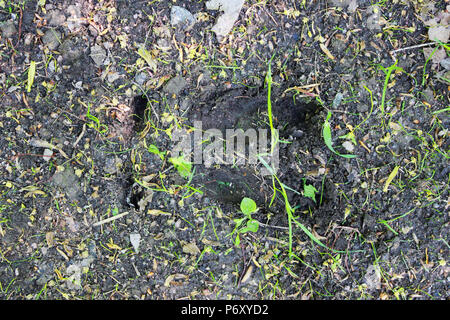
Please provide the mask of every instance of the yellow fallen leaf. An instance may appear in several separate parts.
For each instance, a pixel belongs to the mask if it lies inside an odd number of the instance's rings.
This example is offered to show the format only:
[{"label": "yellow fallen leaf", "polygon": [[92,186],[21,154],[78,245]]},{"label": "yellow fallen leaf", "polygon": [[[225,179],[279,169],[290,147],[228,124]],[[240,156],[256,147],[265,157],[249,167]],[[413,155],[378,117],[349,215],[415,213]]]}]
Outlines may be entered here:
[{"label": "yellow fallen leaf", "polygon": [[142,46],[138,49],[138,51],[137,53],[145,60],[152,71],[154,72],[157,70],[157,66],[156,61],[152,56],[151,53]]},{"label": "yellow fallen leaf", "polygon": [[335,60],[335,58],[324,44],[320,43],[319,45],[321,49],[327,56],[329,58],[333,60]]},{"label": "yellow fallen leaf", "polygon": [[383,190],[385,193],[388,191],[388,188],[390,184],[397,174],[398,172],[399,166],[395,166],[385,183]]},{"label": "yellow fallen leaf", "polygon": [[195,243],[186,243],[182,248],[183,252],[188,253],[194,255],[196,255],[200,253],[200,250]]},{"label": "yellow fallen leaf", "polygon": [[154,216],[165,215],[171,215],[170,213],[166,212],[156,209],[150,209],[146,212],[149,214]]},{"label": "yellow fallen leaf", "polygon": [[243,283],[247,282],[251,275],[253,270],[253,266],[251,265],[250,265],[243,277],[241,281],[241,283]]},{"label": "yellow fallen leaf", "polygon": [[175,276],[176,275],[169,275],[166,279],[164,283],[164,285],[165,287],[169,287]]},{"label": "yellow fallen leaf", "polygon": [[26,187],[25,187],[19,190],[21,191],[19,192],[26,191],[28,192],[24,195],[25,198],[30,197],[35,195],[39,195],[46,196],[46,193],[43,191],[37,188],[36,186],[31,185]]},{"label": "yellow fallen leaf", "polygon": [[110,240],[107,244],[107,245],[110,249],[117,250],[121,250],[122,248],[114,243],[111,237]]},{"label": "yellow fallen leaf", "polygon": [[30,92],[31,90],[32,85],[34,81],[36,70],[36,63],[35,61],[31,61],[30,64],[28,71],[28,77],[27,88],[27,92]]}]

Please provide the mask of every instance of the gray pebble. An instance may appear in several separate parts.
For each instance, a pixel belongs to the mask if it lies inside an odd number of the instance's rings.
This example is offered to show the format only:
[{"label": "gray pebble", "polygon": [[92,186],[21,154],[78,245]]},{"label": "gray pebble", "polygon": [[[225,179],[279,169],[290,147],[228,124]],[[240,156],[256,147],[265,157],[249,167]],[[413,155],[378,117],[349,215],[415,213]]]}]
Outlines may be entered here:
[{"label": "gray pebble", "polygon": [[187,82],[182,76],[178,75],[177,76],[169,80],[165,85],[163,89],[163,91],[169,94],[174,94],[178,95],[186,86]]},{"label": "gray pebble", "polygon": [[63,42],[60,48],[63,60],[68,63],[71,63],[77,60],[81,57],[82,53],[82,52],[79,46],[73,41],[69,39]]},{"label": "gray pebble", "polygon": [[3,37],[6,38],[10,38],[16,34],[17,33],[17,29],[16,28],[13,21],[6,21],[6,22],[0,25],[0,28],[2,32]]},{"label": "gray pebble", "polygon": [[447,70],[450,70],[450,58],[447,58],[440,61],[441,66]]},{"label": "gray pebble", "polygon": [[52,10],[47,16],[47,20],[49,20],[49,25],[54,26],[60,26],[64,24],[66,20],[66,19],[65,15],[58,10]]},{"label": "gray pebble", "polygon": [[187,10],[181,7],[177,6],[173,6],[171,10],[171,25],[174,27],[179,27],[183,30],[189,30],[192,28],[196,21],[193,15]]},{"label": "gray pebble", "polygon": [[49,50],[53,50],[57,49],[60,44],[61,38],[61,33],[55,30],[51,29],[47,30],[42,38],[43,43]]},{"label": "gray pebble", "polygon": [[105,62],[106,56],[106,51],[99,45],[95,45],[91,48],[91,52],[90,56],[96,65],[99,66],[103,65],[104,60]]},{"label": "gray pebble", "polygon": [[147,79],[147,74],[143,72],[139,73],[135,76],[135,82],[139,84],[139,85],[143,85],[144,83]]},{"label": "gray pebble", "polygon": [[357,111],[361,113],[364,113],[368,111],[369,110],[369,106],[365,104],[357,104]]}]

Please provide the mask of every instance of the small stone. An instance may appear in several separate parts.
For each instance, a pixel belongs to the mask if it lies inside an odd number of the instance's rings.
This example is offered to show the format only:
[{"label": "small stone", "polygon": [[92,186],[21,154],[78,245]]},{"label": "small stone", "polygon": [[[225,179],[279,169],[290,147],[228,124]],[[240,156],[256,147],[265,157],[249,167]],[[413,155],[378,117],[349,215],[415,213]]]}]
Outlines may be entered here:
[{"label": "small stone", "polygon": [[53,151],[49,149],[45,149],[43,155],[43,159],[48,162],[51,158],[53,154]]},{"label": "small stone", "polygon": [[376,30],[381,30],[380,15],[380,8],[376,5],[369,7],[370,12],[372,12],[372,14],[367,18],[366,23],[368,29],[378,31]]},{"label": "small stone", "polygon": [[244,0],[211,0],[205,3],[208,10],[220,10],[224,12],[217,20],[215,25],[213,26],[212,31],[216,33],[217,36],[222,37],[226,36],[232,29],[238,17],[244,3]]},{"label": "small stone", "polygon": [[83,23],[86,21],[82,19],[81,8],[81,4],[76,4],[78,5],[69,5],[66,10],[66,14],[67,13],[69,17],[67,20],[67,26],[70,32],[74,32],[78,29],[81,28]]},{"label": "small stone", "polygon": [[119,158],[108,158],[103,168],[106,173],[110,174],[114,174],[118,172],[122,166],[123,164],[122,160]]},{"label": "small stone", "polygon": [[56,172],[53,176],[52,181],[52,185],[62,188],[65,192],[68,198],[73,201],[79,200],[82,194],[82,190],[78,179],[74,172],[73,168],[68,168],[63,171]]},{"label": "small stone", "polygon": [[63,42],[60,48],[61,54],[64,61],[68,63],[72,63],[80,58],[82,54],[81,50],[74,41],[73,41],[69,39]]},{"label": "small stone", "polygon": [[139,233],[133,233],[129,235],[130,241],[136,253],[140,252],[139,251],[139,248],[141,237]]},{"label": "small stone", "polygon": [[364,113],[368,111],[369,110],[369,106],[366,104],[358,104],[357,107],[357,111],[361,113]]},{"label": "small stone", "polygon": [[332,105],[334,109],[337,109],[340,105],[342,101],[344,96],[343,95],[342,93],[338,92],[335,96],[334,101],[333,99],[333,103]]},{"label": "small stone", "polygon": [[159,49],[165,52],[170,50],[171,48],[170,42],[167,39],[161,38],[157,40],[157,45],[158,49]]},{"label": "small stone", "polygon": [[91,48],[91,52],[90,56],[94,62],[97,66],[102,66],[106,58],[106,51],[99,45],[95,45]]},{"label": "small stone", "polygon": [[347,7],[351,1],[349,0],[330,0],[328,1],[330,5],[338,7],[343,8]]},{"label": "small stone", "polygon": [[177,6],[173,6],[171,10],[171,25],[174,27],[179,27],[183,30],[189,31],[194,25],[196,21],[193,15],[187,10],[181,7]]},{"label": "small stone", "polygon": [[50,30],[47,30],[42,38],[42,41],[45,46],[50,50],[56,50],[60,44],[61,38],[61,33],[58,31],[52,29],[48,29]]},{"label": "small stone", "polygon": [[433,26],[429,28],[428,32],[428,36],[431,41],[440,41],[444,43],[447,43],[450,37],[450,26]]},{"label": "small stone", "polygon": [[3,37],[7,38],[11,38],[13,36],[17,33],[17,30],[15,26],[13,21],[6,21],[6,22],[0,25],[0,28],[2,32]]},{"label": "small stone", "polygon": [[169,94],[174,94],[178,95],[187,85],[187,81],[181,76],[177,75],[177,76],[169,80],[165,85],[163,89],[163,91]]},{"label": "small stone", "polygon": [[117,72],[109,72],[107,78],[108,82],[112,83],[118,79],[120,78],[120,74]]},{"label": "small stone", "polygon": [[380,269],[378,266],[370,265],[367,269],[364,279],[364,281],[366,284],[369,290],[381,289],[381,276]]},{"label": "small stone", "polygon": [[447,70],[450,70],[450,58],[447,58],[442,60],[441,59],[440,63],[443,68]]},{"label": "small stone", "polygon": [[72,264],[66,269],[66,273],[71,275],[69,277],[65,278],[67,288],[71,290],[77,290],[82,288],[81,283],[81,275],[82,271],[80,266],[77,264]]},{"label": "small stone", "polygon": [[60,26],[64,24],[66,20],[66,19],[65,15],[58,10],[52,10],[47,16],[47,20],[49,21],[49,25],[54,26]]},{"label": "small stone", "polygon": [[134,81],[135,79],[135,82],[139,84],[139,85],[143,85],[144,83],[147,79],[147,74],[143,72],[136,74]]},{"label": "small stone", "polygon": [[348,8],[348,10],[350,13],[354,13],[356,10],[358,6],[358,4],[356,0],[350,0]]},{"label": "small stone", "polygon": [[436,50],[435,49],[430,47],[431,48],[424,48],[423,51],[425,58],[425,59],[429,59],[431,56],[431,60],[433,64],[438,64],[443,60],[445,59],[447,55],[445,50],[442,48],[440,48]]},{"label": "small stone", "polygon": [[350,141],[346,141],[341,145],[349,152],[353,152],[354,150],[354,146]]},{"label": "small stone", "polygon": [[189,109],[190,108],[192,104],[192,100],[189,98],[185,98],[187,99],[182,100],[180,104],[180,109],[181,111],[185,111]]}]

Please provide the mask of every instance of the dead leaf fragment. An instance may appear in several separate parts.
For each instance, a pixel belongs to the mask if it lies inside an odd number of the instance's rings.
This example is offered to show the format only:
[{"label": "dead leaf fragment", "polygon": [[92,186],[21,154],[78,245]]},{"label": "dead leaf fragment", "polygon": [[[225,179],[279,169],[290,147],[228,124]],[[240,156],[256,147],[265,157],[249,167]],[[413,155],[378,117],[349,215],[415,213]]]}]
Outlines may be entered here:
[{"label": "dead leaf fragment", "polygon": [[384,193],[386,193],[390,184],[397,174],[399,169],[399,166],[395,166],[385,183],[383,190]]},{"label": "dead leaf fragment", "polygon": [[335,58],[332,54],[324,44],[320,43],[319,45],[321,49],[327,56],[329,58],[333,60],[335,60]]},{"label": "dead leaf fragment", "polygon": [[244,282],[248,281],[251,276],[253,270],[253,266],[251,265],[250,265],[243,277],[241,281],[241,283],[246,283]]},{"label": "dead leaf fragment", "polygon": [[200,253],[200,251],[196,244],[194,243],[186,243],[182,248],[184,253],[188,253],[194,255],[196,255]]},{"label": "dead leaf fragment", "polygon": [[54,232],[47,232],[45,236],[46,237],[46,241],[49,248],[53,247],[54,245]]}]

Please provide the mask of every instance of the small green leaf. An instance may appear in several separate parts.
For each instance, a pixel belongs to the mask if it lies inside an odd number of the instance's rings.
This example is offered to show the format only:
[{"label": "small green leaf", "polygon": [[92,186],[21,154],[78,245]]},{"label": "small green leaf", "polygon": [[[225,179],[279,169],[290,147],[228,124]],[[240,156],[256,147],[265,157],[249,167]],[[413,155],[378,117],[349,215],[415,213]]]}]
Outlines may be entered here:
[{"label": "small green leaf", "polygon": [[157,69],[157,65],[155,60],[152,56],[151,53],[142,46],[138,49],[138,51],[137,53],[146,61],[148,65],[152,70],[154,73]]},{"label": "small green leaf", "polygon": [[259,226],[259,222],[257,220],[251,219],[247,221],[247,226],[239,230],[239,233],[253,232],[257,232]]},{"label": "small green leaf", "polygon": [[159,156],[162,159],[160,160],[164,160],[164,158],[165,152],[161,152],[155,145],[151,144],[148,148],[148,151]]},{"label": "small green leaf", "polygon": [[184,178],[186,178],[190,176],[192,167],[192,163],[184,159],[184,157],[182,155],[178,157],[173,157],[168,160],[174,165],[180,175]]},{"label": "small green leaf", "polygon": [[388,188],[390,184],[397,174],[399,169],[399,166],[395,166],[394,168],[388,177],[388,178],[385,183],[383,190],[384,193],[388,192]]},{"label": "small green leaf", "polygon": [[238,219],[234,219],[235,225],[236,223],[236,228],[237,228],[243,223],[246,218],[242,218]]},{"label": "small green leaf", "polygon": [[254,232],[258,232],[257,231],[259,227],[259,222],[256,220],[252,219],[247,221],[247,227],[248,231]]},{"label": "small green leaf", "polygon": [[327,147],[334,153],[342,157],[347,158],[355,158],[356,156],[357,155],[349,154],[341,154],[334,150],[332,143],[331,130],[329,120],[331,117],[332,113],[329,111],[326,119],[323,126],[323,135],[324,141]]},{"label": "small green leaf", "polygon": [[249,215],[257,210],[257,206],[254,200],[246,197],[242,199],[240,206],[241,210],[245,215],[249,216]]},{"label": "small green leaf", "polygon": [[319,191],[312,185],[309,185],[305,184],[304,187],[304,196],[310,198],[315,202],[316,202],[315,198],[315,194]]},{"label": "small green leaf", "polygon": [[27,92],[30,92],[34,81],[36,70],[36,63],[35,61],[31,61],[28,71],[28,77],[27,88]]},{"label": "small green leaf", "polygon": [[339,137],[341,139],[345,139],[349,140],[355,145],[357,144],[356,139],[356,138],[353,132],[352,131],[348,133]]},{"label": "small green leaf", "polygon": [[236,236],[234,243],[235,243],[235,246],[239,246],[240,242],[239,232]]}]

